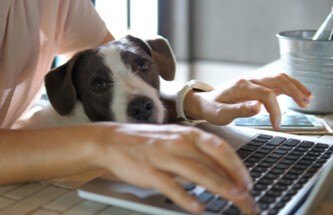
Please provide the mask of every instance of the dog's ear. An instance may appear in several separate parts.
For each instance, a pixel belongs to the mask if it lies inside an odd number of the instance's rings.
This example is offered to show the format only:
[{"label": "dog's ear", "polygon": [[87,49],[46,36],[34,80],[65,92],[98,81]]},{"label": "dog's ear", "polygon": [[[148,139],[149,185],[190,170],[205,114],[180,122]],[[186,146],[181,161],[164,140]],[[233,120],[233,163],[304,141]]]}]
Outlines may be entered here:
[{"label": "dog's ear", "polygon": [[166,39],[160,37],[160,38],[145,41],[149,44],[149,45],[152,51],[151,52],[152,57],[156,63],[157,67],[158,67],[159,75],[165,80],[170,81],[174,79],[176,71],[176,60],[169,43]]},{"label": "dog's ear", "polygon": [[53,108],[61,115],[66,115],[70,113],[74,108],[76,100],[76,93],[75,88],[72,81],[72,74],[74,67],[79,55],[77,53],[73,58],[63,65],[52,70],[45,76],[45,85],[48,97]]}]

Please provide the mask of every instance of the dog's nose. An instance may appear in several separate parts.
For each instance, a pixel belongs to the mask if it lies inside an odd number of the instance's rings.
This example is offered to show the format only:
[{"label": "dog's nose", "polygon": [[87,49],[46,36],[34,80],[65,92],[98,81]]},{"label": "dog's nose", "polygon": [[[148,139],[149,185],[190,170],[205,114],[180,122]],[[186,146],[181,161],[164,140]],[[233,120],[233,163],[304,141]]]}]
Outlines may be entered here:
[{"label": "dog's nose", "polygon": [[150,122],[153,114],[154,104],[152,100],[150,98],[141,96],[143,97],[137,97],[131,100],[128,106],[127,110],[128,116],[137,120],[140,122]]}]

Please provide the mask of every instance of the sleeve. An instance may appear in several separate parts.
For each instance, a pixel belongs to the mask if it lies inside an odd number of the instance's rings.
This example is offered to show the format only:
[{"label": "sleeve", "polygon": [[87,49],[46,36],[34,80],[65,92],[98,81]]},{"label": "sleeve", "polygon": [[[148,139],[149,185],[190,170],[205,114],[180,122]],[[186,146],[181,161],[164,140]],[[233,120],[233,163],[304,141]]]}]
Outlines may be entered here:
[{"label": "sleeve", "polygon": [[58,16],[56,37],[57,39],[57,54],[62,54],[64,53],[77,51],[98,46],[103,40],[107,34],[108,31],[104,22],[100,17],[90,0],[62,0],[59,7]]}]

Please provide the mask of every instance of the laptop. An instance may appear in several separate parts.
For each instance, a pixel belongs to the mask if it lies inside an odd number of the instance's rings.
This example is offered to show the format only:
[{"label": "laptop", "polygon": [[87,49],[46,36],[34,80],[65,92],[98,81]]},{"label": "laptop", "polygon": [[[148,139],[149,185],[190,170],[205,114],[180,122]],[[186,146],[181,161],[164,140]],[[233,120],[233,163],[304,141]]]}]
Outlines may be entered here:
[{"label": "laptop", "polygon": [[[204,124],[199,126],[205,130],[220,136],[232,144],[240,157],[244,162],[250,173],[254,181],[254,186],[252,194],[261,210],[261,214],[273,215],[276,214],[309,214],[325,196],[333,180],[327,180],[332,175],[333,163],[332,157],[333,149],[333,143],[328,141],[319,141],[311,138],[263,130],[258,130],[244,127],[228,126],[223,127]],[[143,189],[123,183],[98,178],[89,182],[78,190],[78,195],[82,198],[132,210],[147,214],[172,215],[189,214],[180,208],[167,198],[155,190]],[[206,207],[204,214],[224,214],[236,215],[241,213],[237,207],[231,202],[208,191],[201,187],[189,182],[184,184],[184,188],[188,193],[197,197]]]}]

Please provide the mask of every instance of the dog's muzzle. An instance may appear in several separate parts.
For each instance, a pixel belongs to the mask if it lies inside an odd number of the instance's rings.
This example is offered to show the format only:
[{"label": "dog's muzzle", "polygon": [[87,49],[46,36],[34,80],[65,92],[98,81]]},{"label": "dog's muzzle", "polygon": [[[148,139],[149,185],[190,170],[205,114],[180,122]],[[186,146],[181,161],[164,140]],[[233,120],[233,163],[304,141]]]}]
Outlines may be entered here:
[{"label": "dog's muzzle", "polygon": [[139,96],[141,97],[136,97],[131,100],[128,105],[127,110],[127,114],[130,119],[133,119],[134,122],[143,123],[152,123],[156,122],[154,111],[155,107],[153,100],[149,98],[144,96]]}]

